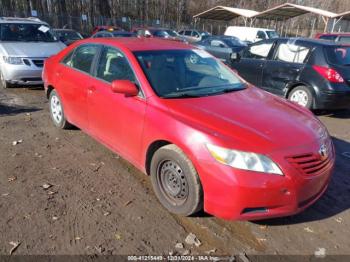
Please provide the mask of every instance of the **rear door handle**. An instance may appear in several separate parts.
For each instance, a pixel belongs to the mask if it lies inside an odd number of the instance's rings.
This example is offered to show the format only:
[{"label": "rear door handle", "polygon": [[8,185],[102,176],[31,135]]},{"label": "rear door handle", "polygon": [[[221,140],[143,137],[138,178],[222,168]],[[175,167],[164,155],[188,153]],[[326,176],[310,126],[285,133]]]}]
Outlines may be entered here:
[{"label": "rear door handle", "polygon": [[96,87],[95,86],[92,86],[88,87],[88,94],[92,94],[95,93],[96,89]]}]

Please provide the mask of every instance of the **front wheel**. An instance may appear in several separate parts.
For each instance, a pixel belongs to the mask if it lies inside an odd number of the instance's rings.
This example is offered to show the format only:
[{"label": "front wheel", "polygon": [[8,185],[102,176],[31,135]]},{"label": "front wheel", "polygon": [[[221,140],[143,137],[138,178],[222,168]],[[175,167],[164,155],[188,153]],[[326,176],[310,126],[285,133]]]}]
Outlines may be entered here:
[{"label": "front wheel", "polygon": [[156,195],[163,206],[171,212],[180,215],[189,216],[196,213],[202,209],[203,205],[203,193],[201,184],[197,173],[192,163],[180,149],[174,145],[168,145],[159,149],[154,155],[151,162],[151,178],[153,187]]},{"label": "front wheel", "polygon": [[303,107],[310,109],[312,109],[313,103],[313,99],[314,99],[313,95],[309,89],[305,86],[298,86],[291,91],[288,97],[288,100],[292,102],[296,103]]},{"label": "front wheel", "polygon": [[56,126],[62,129],[67,129],[71,127],[71,124],[67,121],[64,113],[63,106],[61,100],[59,96],[55,90],[53,90],[50,94],[49,100],[50,110],[50,114],[51,118],[55,125]]}]

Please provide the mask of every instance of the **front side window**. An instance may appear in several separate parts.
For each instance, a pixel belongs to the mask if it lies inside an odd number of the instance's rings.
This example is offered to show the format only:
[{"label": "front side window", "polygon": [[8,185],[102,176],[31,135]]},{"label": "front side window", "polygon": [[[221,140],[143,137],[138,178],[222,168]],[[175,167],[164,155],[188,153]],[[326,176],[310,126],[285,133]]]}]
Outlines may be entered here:
[{"label": "front side window", "polygon": [[2,23],[0,26],[0,41],[23,42],[54,42],[58,41],[56,37],[53,34],[51,30],[47,25],[41,24],[30,24],[8,23]]},{"label": "front side window", "polygon": [[245,88],[245,83],[240,80],[232,71],[205,51],[201,50],[160,50],[156,51],[145,51],[135,52],[135,55],[148,79],[150,83],[157,95],[163,98],[174,98],[199,97],[219,94],[241,90]]},{"label": "front side window", "polygon": [[337,36],[335,35],[323,35],[318,38],[320,39],[334,41],[336,40]]},{"label": "front side window", "polygon": [[212,40],[211,42],[211,46],[216,47],[224,48],[226,47],[225,43],[221,42],[223,41],[217,40]]},{"label": "front side window", "polygon": [[77,47],[77,48],[70,62],[69,61],[69,66],[70,66],[78,70],[88,73],[90,73],[92,64],[95,56],[97,54],[99,47],[95,45],[85,45],[83,46]]},{"label": "front side window", "polygon": [[185,36],[191,36],[192,32],[193,31],[190,31],[186,30],[185,32]]},{"label": "front side window", "polygon": [[243,58],[256,59],[265,60],[268,56],[273,45],[273,42],[268,42],[270,43],[262,43],[250,46],[251,47],[247,48],[243,54]]},{"label": "front side window", "polygon": [[280,44],[276,52],[275,56],[275,60],[286,62],[295,63],[304,63],[310,51],[309,47],[304,47],[299,45],[286,43],[281,43],[283,44]]},{"label": "front side window", "polygon": [[133,82],[137,82],[135,76],[127,60],[123,54],[119,51],[113,48],[109,47],[105,47],[101,55],[100,61],[99,61],[97,69],[97,77],[110,83],[116,80],[129,80]]},{"label": "front side window", "polygon": [[257,37],[256,38],[264,40],[267,38],[265,33],[262,31],[258,31],[257,33]]}]

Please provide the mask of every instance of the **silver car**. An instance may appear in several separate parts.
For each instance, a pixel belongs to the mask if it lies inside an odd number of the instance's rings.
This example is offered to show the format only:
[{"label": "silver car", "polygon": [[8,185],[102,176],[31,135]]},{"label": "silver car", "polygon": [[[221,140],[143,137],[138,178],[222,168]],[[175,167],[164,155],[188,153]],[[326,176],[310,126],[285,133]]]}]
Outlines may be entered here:
[{"label": "silver car", "polygon": [[0,17],[0,87],[7,88],[13,85],[37,85],[42,84],[42,71],[45,59],[57,53],[67,46],[61,42],[52,34],[51,29],[48,24],[36,18],[6,18]]}]

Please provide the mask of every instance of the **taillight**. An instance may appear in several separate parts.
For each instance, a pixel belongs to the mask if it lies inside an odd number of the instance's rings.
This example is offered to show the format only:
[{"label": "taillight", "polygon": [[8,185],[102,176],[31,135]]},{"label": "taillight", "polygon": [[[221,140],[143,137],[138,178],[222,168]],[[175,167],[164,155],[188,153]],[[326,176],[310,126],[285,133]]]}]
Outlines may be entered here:
[{"label": "taillight", "polygon": [[333,83],[344,83],[344,80],[342,76],[335,70],[331,68],[319,66],[318,65],[314,65],[313,67],[315,71],[319,72],[318,73],[329,81]]}]

